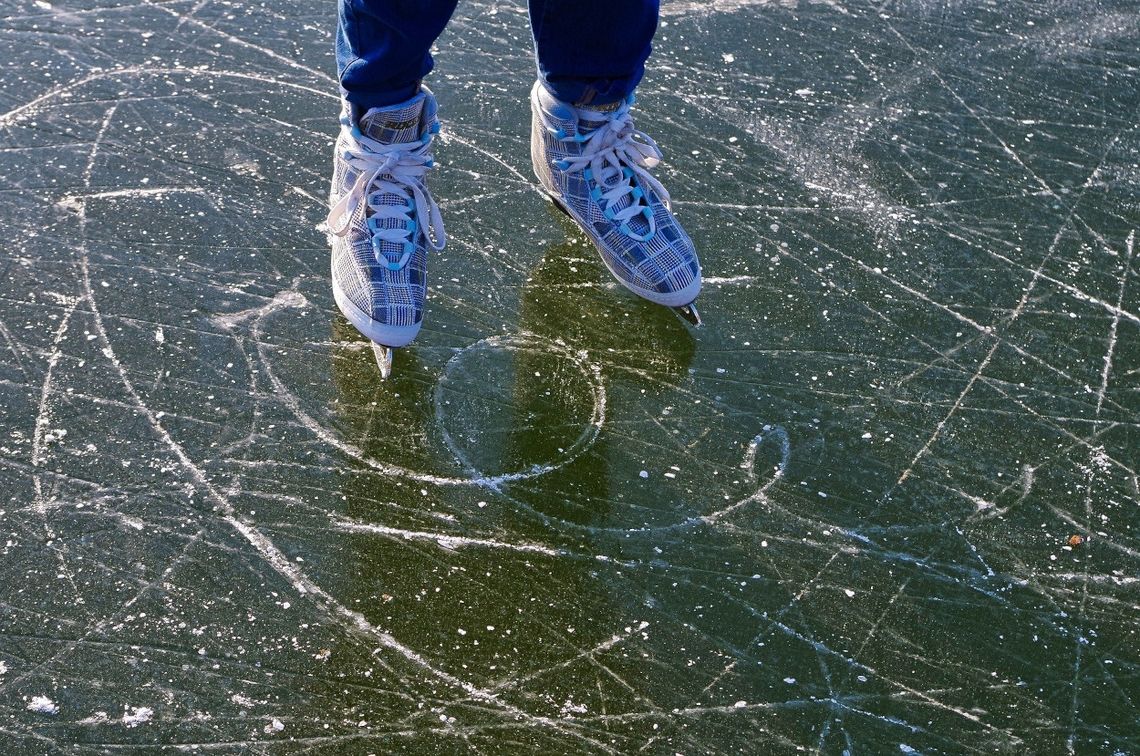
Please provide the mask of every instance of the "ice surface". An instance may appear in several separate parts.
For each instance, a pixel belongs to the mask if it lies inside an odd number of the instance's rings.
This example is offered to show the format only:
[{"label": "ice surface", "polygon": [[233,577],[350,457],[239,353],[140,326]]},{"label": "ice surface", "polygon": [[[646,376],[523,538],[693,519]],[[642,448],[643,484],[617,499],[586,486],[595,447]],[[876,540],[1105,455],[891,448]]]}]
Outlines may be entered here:
[{"label": "ice surface", "polygon": [[369,348],[334,310],[321,224],[337,113],[330,2],[242,3],[211,0],[0,1],[0,227],[4,228],[0,337],[0,751],[7,754],[140,752],[160,744],[206,753],[575,752],[1138,753],[1140,546],[1140,296],[1135,247],[1140,218],[1140,15],[1134,2],[932,0],[667,2],[636,119],[667,153],[661,175],[703,256],[702,330],[615,287],[586,240],[535,193],[527,157],[529,31],[521,2],[465,2],[439,46],[433,82],[445,127],[433,181],[452,243],[431,261],[433,291],[424,332],[381,384]]}]

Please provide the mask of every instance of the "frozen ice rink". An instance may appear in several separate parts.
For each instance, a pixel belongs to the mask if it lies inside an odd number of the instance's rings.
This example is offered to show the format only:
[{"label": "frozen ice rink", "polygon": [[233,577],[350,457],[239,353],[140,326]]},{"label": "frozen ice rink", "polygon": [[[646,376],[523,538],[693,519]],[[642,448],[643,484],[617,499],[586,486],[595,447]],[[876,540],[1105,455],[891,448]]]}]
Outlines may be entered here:
[{"label": "frozen ice rink", "polygon": [[465,1],[439,44],[433,86],[445,125],[432,181],[451,243],[433,258],[426,327],[387,383],[331,298],[323,221],[336,119],[332,0],[252,3],[211,0],[0,0],[0,754],[190,753],[277,754],[498,753],[1140,753],[1140,269],[1140,7],[1128,0],[667,0],[635,117],[666,152],[660,176],[701,253],[705,277],[701,330],[615,286],[587,239],[535,191],[527,144],[533,63],[523,2]]}]

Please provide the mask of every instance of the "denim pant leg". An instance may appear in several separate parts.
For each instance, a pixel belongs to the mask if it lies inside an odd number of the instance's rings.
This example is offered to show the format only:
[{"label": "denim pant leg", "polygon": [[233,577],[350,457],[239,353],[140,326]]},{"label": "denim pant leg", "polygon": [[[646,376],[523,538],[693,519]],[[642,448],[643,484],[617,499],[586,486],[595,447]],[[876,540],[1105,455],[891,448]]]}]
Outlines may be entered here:
[{"label": "denim pant leg", "polygon": [[336,51],[339,78],[343,97],[352,104],[356,117],[375,107],[385,107],[406,101],[418,93],[421,79],[432,69],[433,61],[429,51],[432,44],[443,31],[455,8],[458,0],[339,0]]},{"label": "denim pant leg", "polygon": [[598,105],[616,102],[632,92],[642,78],[658,20],[659,0],[529,0],[529,9],[540,77],[557,99],[579,105]]}]

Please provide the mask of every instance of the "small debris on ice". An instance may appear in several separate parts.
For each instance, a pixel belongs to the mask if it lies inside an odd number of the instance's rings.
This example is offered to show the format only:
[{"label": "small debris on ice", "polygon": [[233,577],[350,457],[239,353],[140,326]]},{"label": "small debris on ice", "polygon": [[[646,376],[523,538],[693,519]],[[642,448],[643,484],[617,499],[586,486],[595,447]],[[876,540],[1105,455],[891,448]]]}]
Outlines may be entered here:
[{"label": "small debris on ice", "polygon": [[269,734],[282,731],[286,726],[280,720],[275,718],[263,728],[263,732]]},{"label": "small debris on ice", "polygon": [[129,728],[133,728],[139,724],[150,721],[154,713],[152,709],[148,707],[129,707],[131,712],[123,714],[122,721],[125,726]]},{"label": "small debris on ice", "polygon": [[572,699],[568,698],[567,699],[561,708],[561,716],[565,717],[572,713],[579,714],[583,714],[588,713],[588,707],[584,704],[575,704]]},{"label": "small debris on ice", "polygon": [[27,709],[39,713],[53,715],[58,714],[59,708],[50,698],[44,696],[34,696],[27,705]]}]

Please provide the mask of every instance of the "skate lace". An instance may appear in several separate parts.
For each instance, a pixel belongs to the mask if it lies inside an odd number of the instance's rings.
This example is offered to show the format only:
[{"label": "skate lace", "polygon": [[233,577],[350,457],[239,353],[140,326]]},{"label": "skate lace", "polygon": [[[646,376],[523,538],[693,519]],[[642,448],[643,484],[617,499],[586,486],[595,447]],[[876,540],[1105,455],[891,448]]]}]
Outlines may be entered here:
[{"label": "skate lace", "polygon": [[[584,133],[566,134],[562,128],[546,126],[553,136],[563,142],[581,144],[581,153],[553,162],[562,171],[583,171],[584,178],[594,184],[590,195],[602,205],[603,213],[627,236],[643,242],[651,240],[656,232],[656,224],[652,209],[648,202],[645,187],[649,188],[669,207],[670,197],[666,189],[649,171],[660,163],[663,155],[655,141],[645,133],[634,128],[629,109],[631,102],[625,102],[601,125]],[[637,234],[628,223],[639,214],[644,216],[649,230],[644,234]],[[617,210],[626,196],[630,196],[629,204]]]},{"label": "skate lace", "polygon": [[[432,138],[440,130],[436,121],[424,137],[414,142],[386,144],[364,135],[357,127],[347,123],[342,124],[342,132],[347,146],[341,156],[358,175],[349,191],[331,208],[327,218],[328,231],[338,236],[346,236],[351,226],[351,219],[362,201],[367,205],[366,224],[372,235],[372,244],[378,261],[391,271],[398,271],[409,263],[420,235],[431,249],[438,251],[444,248],[446,240],[441,214],[424,181],[425,174],[433,165],[430,149]],[[400,257],[395,261],[383,250],[383,241],[400,246]],[[391,193],[405,200],[399,204],[381,203],[382,198]],[[380,225],[386,218],[401,222],[397,227],[384,228]]]}]

